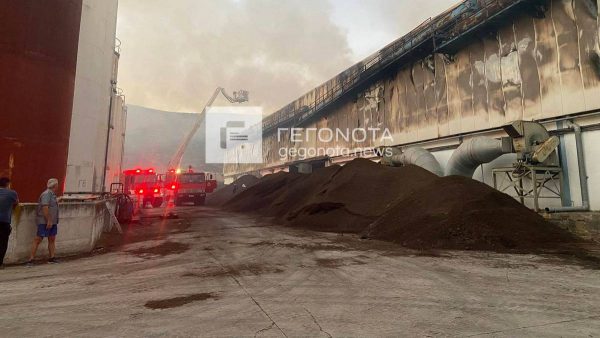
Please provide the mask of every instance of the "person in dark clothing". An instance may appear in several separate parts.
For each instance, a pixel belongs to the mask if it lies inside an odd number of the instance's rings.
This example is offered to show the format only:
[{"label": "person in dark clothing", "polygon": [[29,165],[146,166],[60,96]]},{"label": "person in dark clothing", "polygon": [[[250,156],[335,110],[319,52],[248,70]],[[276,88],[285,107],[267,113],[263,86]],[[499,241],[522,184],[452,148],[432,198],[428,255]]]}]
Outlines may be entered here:
[{"label": "person in dark clothing", "polygon": [[7,250],[9,237],[12,230],[11,224],[12,218],[12,211],[18,204],[18,197],[17,193],[9,188],[10,183],[10,179],[6,177],[0,177],[0,270],[3,266],[4,258]]}]

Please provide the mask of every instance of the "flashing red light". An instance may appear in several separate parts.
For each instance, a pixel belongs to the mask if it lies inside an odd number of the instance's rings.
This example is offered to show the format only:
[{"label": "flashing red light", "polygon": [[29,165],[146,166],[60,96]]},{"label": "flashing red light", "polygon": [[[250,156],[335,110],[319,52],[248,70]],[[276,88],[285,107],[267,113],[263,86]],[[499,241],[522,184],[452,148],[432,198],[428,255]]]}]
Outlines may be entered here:
[{"label": "flashing red light", "polygon": [[144,192],[143,188],[142,190],[141,188],[138,192],[139,194],[143,194]]},{"label": "flashing red light", "polygon": [[136,172],[137,173],[141,173],[141,169],[136,169],[135,173]]},{"label": "flashing red light", "polygon": [[174,190],[176,189],[176,185],[174,183],[172,186],[171,184],[171,189]]},{"label": "flashing red light", "polygon": [[159,191],[158,187],[157,189],[156,187],[154,190],[154,193],[158,193]]},{"label": "flashing red light", "polygon": [[153,173],[154,171],[154,169],[148,169],[149,174],[150,173]]}]

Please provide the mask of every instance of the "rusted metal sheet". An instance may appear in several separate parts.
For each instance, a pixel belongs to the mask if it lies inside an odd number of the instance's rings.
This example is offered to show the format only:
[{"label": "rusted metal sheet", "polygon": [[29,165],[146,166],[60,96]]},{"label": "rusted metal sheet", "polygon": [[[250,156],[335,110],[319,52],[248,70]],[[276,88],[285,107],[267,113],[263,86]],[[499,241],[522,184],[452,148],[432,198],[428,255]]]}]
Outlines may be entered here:
[{"label": "rusted metal sheet", "polygon": [[64,182],[66,170],[71,116],[82,5],[82,0],[21,0],[19,1],[0,1],[0,87],[0,103],[2,118],[0,126],[0,176],[7,175],[11,177],[14,187],[19,193],[22,201],[29,202],[36,201],[48,178],[55,177]]}]

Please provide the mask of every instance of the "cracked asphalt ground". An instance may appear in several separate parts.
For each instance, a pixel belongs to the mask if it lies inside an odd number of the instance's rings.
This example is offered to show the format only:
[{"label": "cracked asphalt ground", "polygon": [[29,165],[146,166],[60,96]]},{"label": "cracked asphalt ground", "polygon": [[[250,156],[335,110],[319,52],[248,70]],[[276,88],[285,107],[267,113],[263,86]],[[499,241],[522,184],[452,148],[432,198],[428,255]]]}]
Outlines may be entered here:
[{"label": "cracked asphalt ground", "polygon": [[13,266],[0,271],[0,336],[43,336],[308,336],[312,337],[369,336],[600,336],[600,270],[584,263],[552,256],[499,254],[478,252],[442,252],[416,253],[388,243],[361,240],[351,235],[327,234],[270,225],[253,217],[228,213],[208,208],[181,207],[176,210],[181,218],[165,220],[156,217],[160,210],[150,212],[141,224],[130,225],[123,237],[109,235],[93,254],[65,260],[59,265],[40,264],[33,267]]}]

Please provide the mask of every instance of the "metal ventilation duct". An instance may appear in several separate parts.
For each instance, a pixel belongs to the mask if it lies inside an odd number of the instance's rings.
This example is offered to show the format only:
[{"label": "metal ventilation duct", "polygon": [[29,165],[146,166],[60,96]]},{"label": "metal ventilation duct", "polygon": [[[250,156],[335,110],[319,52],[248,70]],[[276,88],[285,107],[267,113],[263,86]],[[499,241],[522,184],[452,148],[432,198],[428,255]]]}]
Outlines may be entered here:
[{"label": "metal ventilation duct", "polygon": [[496,139],[488,137],[484,137],[480,136],[464,141],[456,150],[452,155],[447,165],[445,172],[445,176],[456,175],[463,176],[471,178],[477,167],[484,163],[490,162],[504,154],[512,152],[512,147],[510,143],[510,139]]},{"label": "metal ventilation duct", "polygon": [[415,165],[423,168],[439,176],[443,176],[443,171],[439,163],[431,153],[423,148],[419,147],[412,147],[405,150],[401,153],[393,155],[389,158],[389,162],[393,165]]}]

